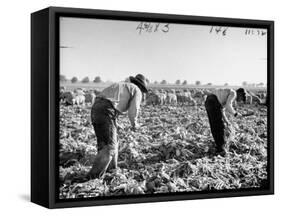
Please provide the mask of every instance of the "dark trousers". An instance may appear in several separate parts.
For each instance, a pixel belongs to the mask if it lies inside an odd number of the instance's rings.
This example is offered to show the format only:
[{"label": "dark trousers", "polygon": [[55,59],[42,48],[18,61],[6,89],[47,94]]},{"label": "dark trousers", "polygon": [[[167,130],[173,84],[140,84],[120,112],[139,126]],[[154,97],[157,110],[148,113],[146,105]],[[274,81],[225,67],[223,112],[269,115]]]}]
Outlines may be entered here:
[{"label": "dark trousers", "polygon": [[223,107],[222,106],[218,100],[217,96],[213,94],[209,95],[208,95],[205,102],[205,106],[207,113],[210,125],[212,135],[215,141],[217,150],[219,152],[223,150],[225,143],[225,127],[223,119],[222,112]]},{"label": "dark trousers", "polygon": [[89,177],[94,178],[101,177],[105,173],[107,169],[117,168],[118,149],[117,132],[116,122],[117,116],[117,111],[114,107],[111,101],[107,99],[97,97],[92,107],[91,112],[91,118],[97,139],[97,144],[98,154],[94,160],[93,165],[89,173]]}]

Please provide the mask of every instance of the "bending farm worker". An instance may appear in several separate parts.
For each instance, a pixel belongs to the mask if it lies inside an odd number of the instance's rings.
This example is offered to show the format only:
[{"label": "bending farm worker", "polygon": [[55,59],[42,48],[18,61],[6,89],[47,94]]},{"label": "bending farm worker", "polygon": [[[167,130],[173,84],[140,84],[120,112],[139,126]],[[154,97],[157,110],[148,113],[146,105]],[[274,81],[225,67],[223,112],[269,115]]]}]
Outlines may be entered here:
[{"label": "bending farm worker", "polygon": [[225,155],[225,133],[227,128],[225,126],[229,127],[230,123],[226,116],[225,111],[227,111],[235,117],[243,116],[241,114],[235,111],[232,104],[235,100],[240,101],[242,100],[245,104],[246,98],[245,90],[241,88],[236,91],[232,89],[215,89],[214,92],[208,95],[205,102],[205,106],[207,113],[210,125],[212,135],[214,139],[216,146],[216,152],[221,155]]},{"label": "bending farm worker", "polygon": [[147,85],[145,77],[141,74],[139,74],[135,77],[129,77],[129,82],[122,82],[113,84],[102,91],[96,98],[91,110],[91,118],[97,139],[98,154],[94,160],[93,165],[88,175],[89,178],[94,178],[101,177],[105,173],[107,169],[117,169],[118,152],[117,129],[117,119],[118,115],[128,111],[128,115],[133,131],[139,127],[137,120],[142,100],[143,94],[148,92]]}]

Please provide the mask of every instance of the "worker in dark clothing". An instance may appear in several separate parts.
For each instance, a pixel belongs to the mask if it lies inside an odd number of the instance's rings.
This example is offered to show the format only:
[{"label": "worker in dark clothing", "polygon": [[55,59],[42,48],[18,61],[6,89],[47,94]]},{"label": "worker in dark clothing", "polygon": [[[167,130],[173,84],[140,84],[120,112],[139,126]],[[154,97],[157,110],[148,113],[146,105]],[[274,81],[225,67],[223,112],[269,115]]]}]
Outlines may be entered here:
[{"label": "worker in dark clothing", "polygon": [[235,111],[232,104],[235,100],[240,101],[242,100],[245,104],[246,99],[245,90],[241,88],[236,91],[232,89],[215,89],[213,93],[210,93],[207,97],[205,102],[205,106],[207,113],[211,129],[211,132],[215,142],[217,154],[224,155],[225,153],[225,143],[226,145],[225,137],[226,129],[230,127],[230,123],[225,113],[226,110],[235,117],[243,116],[241,114]]}]

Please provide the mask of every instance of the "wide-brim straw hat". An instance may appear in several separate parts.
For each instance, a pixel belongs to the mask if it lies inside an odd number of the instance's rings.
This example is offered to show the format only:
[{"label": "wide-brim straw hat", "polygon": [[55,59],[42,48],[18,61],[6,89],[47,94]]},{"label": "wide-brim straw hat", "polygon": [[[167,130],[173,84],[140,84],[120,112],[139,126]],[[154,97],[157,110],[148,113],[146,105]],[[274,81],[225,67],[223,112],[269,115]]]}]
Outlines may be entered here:
[{"label": "wide-brim straw hat", "polygon": [[138,86],[142,92],[146,93],[148,92],[146,79],[145,78],[142,74],[139,74],[134,77],[132,76],[129,77],[131,82]]}]

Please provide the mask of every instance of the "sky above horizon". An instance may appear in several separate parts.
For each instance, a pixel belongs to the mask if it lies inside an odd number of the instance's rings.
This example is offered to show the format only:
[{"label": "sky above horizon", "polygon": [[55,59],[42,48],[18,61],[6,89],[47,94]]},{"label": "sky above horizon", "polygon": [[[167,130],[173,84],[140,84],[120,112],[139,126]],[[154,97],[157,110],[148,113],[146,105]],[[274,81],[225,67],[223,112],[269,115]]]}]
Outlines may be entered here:
[{"label": "sky above horizon", "polygon": [[231,85],[240,85],[244,81],[251,83],[267,83],[267,35],[265,29],[252,29],[229,27],[220,28],[211,26],[164,23],[144,23],[133,21],[126,21],[61,17],[60,22],[60,73],[70,79],[75,76],[81,79],[87,76],[92,80],[99,75],[103,81],[111,81],[115,82],[123,80],[127,77],[141,73],[147,77],[151,82],[165,80],[171,84],[178,80],[185,80],[190,84],[194,84],[198,79],[202,84],[209,83],[220,85],[227,83]]}]

